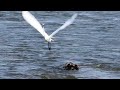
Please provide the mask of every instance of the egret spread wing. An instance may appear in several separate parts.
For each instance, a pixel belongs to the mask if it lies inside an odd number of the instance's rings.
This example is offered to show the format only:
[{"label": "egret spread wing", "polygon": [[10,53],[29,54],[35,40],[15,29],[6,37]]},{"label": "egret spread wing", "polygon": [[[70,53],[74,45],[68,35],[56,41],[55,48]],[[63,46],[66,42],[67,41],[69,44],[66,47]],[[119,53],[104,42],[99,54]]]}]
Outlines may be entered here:
[{"label": "egret spread wing", "polygon": [[42,26],[37,20],[30,12],[26,11],[22,11],[22,15],[25,20],[32,26],[41,33],[44,37],[48,36],[48,35],[45,31],[43,27],[42,29]]},{"label": "egret spread wing", "polygon": [[77,16],[77,13],[75,14],[69,19],[59,28],[50,35],[50,39],[51,38],[57,33],[61,30],[65,29],[66,27],[73,23],[73,22]]}]

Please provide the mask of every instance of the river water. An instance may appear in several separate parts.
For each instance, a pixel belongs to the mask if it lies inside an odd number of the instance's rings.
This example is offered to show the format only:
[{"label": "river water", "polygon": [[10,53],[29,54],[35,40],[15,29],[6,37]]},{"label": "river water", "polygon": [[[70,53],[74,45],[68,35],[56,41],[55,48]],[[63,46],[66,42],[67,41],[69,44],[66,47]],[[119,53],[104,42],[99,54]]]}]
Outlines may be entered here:
[{"label": "river water", "polygon": [[[49,35],[58,28],[68,19],[75,13],[78,13],[78,16],[73,24],[61,31],[55,35],[54,42],[52,42],[52,49],[50,52],[48,49],[47,43],[39,32],[29,25],[23,18],[20,11],[0,11],[0,79],[120,79],[120,11],[30,11],[38,20],[39,22],[43,23],[46,31]],[[64,64],[68,62],[72,62],[80,66],[80,70],[72,70],[68,71],[63,69]]]}]

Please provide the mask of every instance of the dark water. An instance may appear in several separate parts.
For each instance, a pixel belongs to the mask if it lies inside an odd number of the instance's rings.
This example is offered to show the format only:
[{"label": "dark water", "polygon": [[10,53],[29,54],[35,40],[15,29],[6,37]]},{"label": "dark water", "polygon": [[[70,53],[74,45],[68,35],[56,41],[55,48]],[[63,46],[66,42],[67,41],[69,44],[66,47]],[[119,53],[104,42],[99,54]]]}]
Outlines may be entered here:
[{"label": "dark water", "polygon": [[[77,11],[79,15],[74,23],[70,26],[56,34],[54,41],[52,44],[52,49],[50,52],[47,47],[47,44],[41,34],[24,21],[21,15],[21,11],[0,11],[0,78],[3,79],[59,79],[75,78],[80,79],[120,79],[120,12],[118,11]],[[66,20],[72,16],[76,11],[39,11],[35,12],[31,11],[32,14],[41,22],[45,25],[46,33],[50,34],[63,24]],[[68,62],[72,62],[80,65],[80,69],[77,71],[67,71],[63,69],[63,65]]]}]

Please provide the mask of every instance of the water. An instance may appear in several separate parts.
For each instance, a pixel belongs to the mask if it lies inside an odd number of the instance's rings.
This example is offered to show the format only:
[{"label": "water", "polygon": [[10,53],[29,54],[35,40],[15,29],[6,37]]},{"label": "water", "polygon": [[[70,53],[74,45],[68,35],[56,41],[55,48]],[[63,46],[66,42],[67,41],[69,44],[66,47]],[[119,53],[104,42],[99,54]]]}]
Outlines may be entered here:
[{"label": "water", "polygon": [[[33,28],[27,23],[23,19],[20,11],[0,11],[0,78],[3,79],[120,79],[120,11],[35,11],[30,12],[41,22],[45,25],[46,33],[50,34],[63,24],[63,23],[75,13],[77,12],[79,14],[75,22],[64,30],[59,32],[55,36],[54,42],[52,42],[52,49],[50,52],[47,47],[47,43],[39,32]],[[72,62],[80,65],[80,69],[73,71],[67,71],[63,69],[64,64],[68,62]]]}]

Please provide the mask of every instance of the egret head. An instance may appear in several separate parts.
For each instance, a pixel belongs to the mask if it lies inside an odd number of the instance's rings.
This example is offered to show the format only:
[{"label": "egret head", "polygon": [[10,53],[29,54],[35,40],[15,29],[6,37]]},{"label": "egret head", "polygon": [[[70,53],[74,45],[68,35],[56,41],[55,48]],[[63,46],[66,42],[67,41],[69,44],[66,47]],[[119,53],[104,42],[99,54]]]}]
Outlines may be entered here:
[{"label": "egret head", "polygon": [[53,39],[48,37],[45,37],[45,40],[50,43],[54,40]]},{"label": "egret head", "polygon": [[50,38],[49,41],[50,42],[52,42],[54,40]]}]

